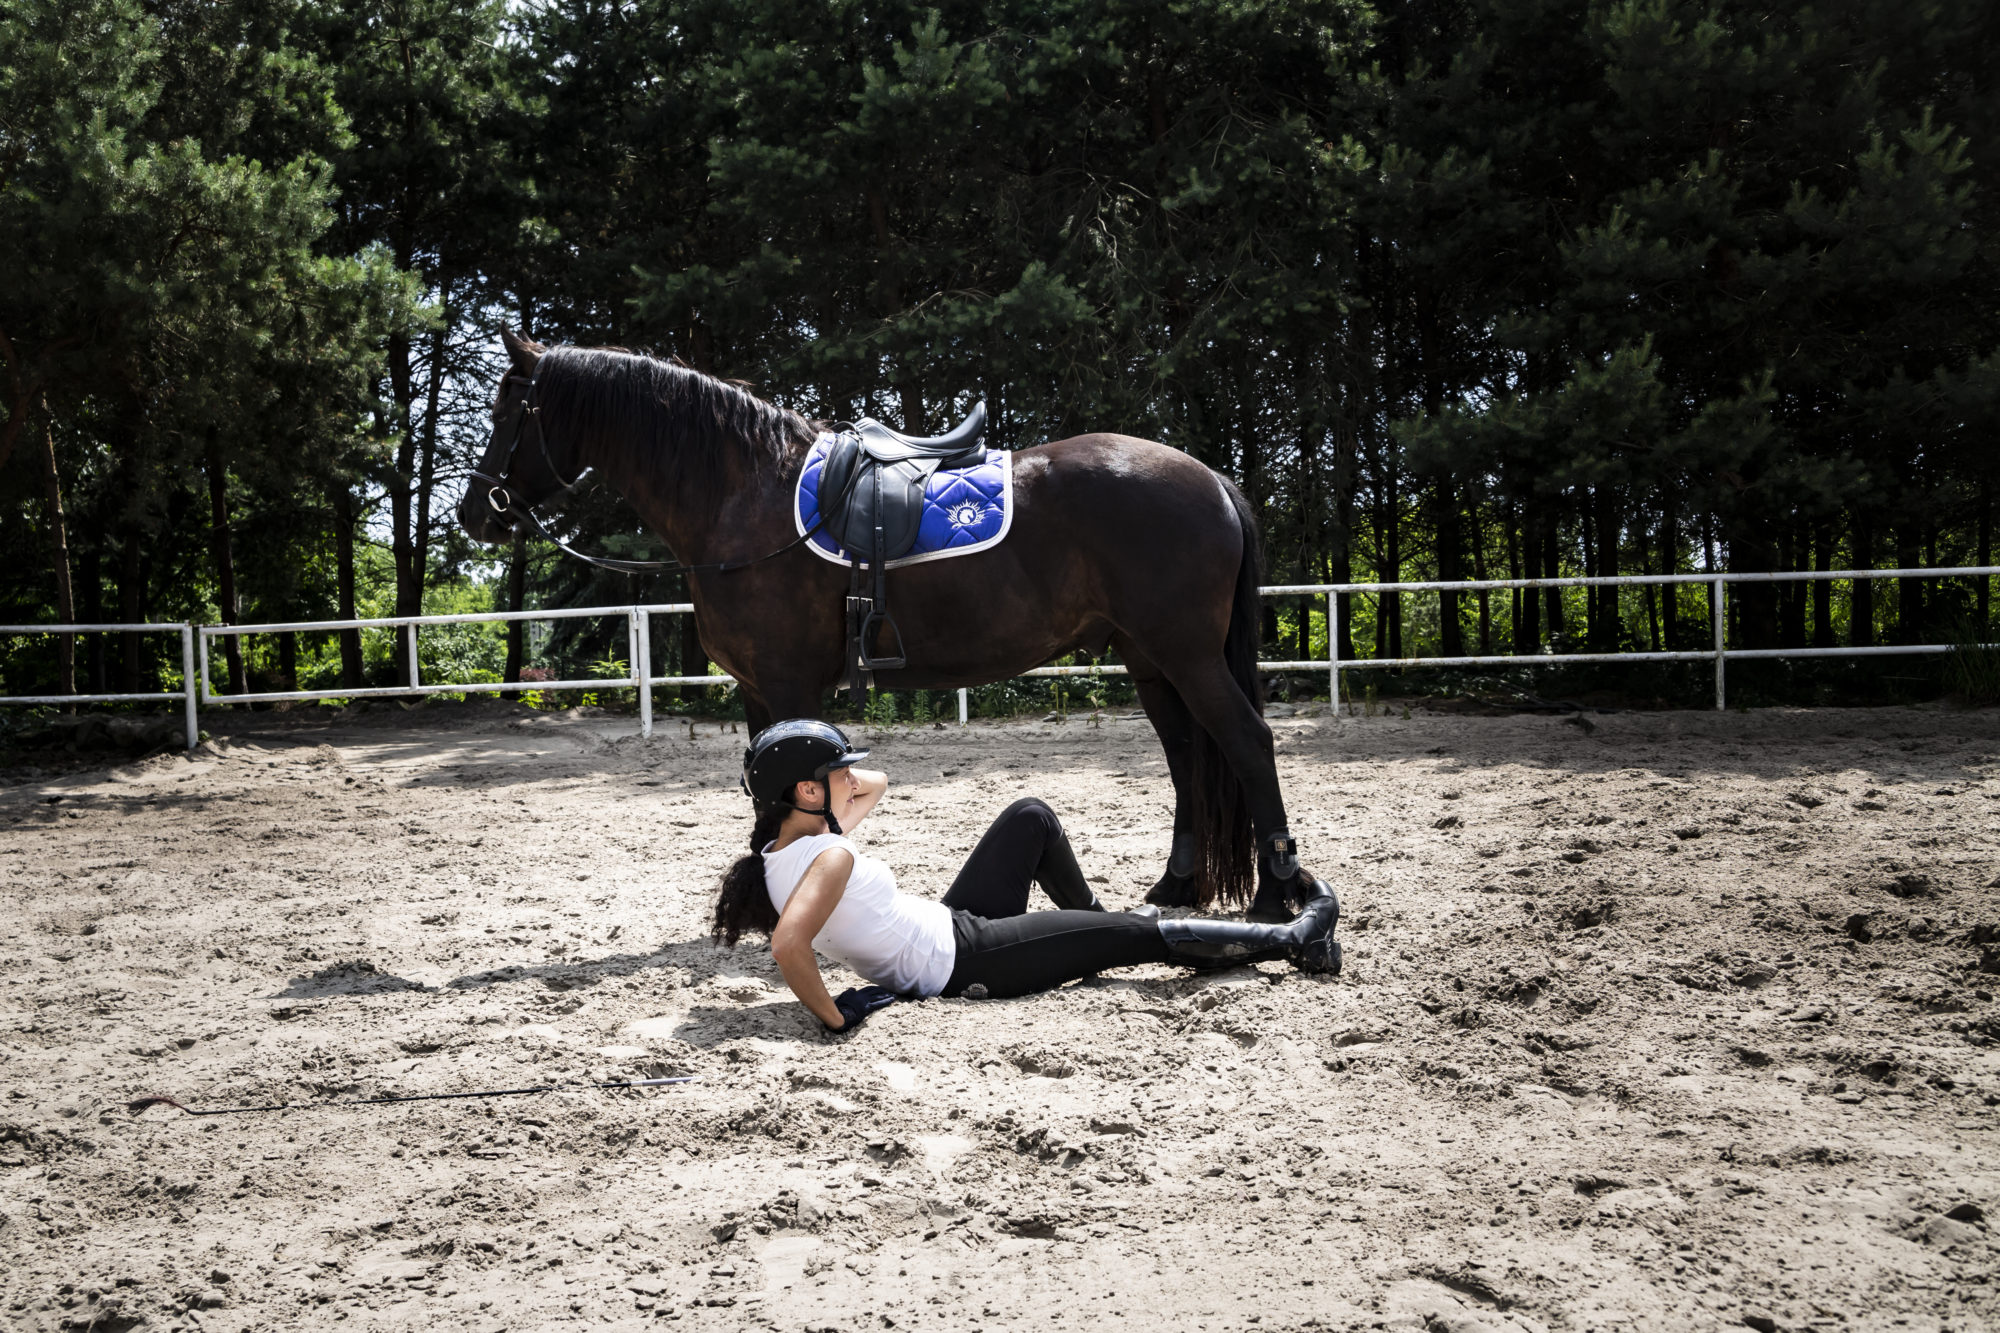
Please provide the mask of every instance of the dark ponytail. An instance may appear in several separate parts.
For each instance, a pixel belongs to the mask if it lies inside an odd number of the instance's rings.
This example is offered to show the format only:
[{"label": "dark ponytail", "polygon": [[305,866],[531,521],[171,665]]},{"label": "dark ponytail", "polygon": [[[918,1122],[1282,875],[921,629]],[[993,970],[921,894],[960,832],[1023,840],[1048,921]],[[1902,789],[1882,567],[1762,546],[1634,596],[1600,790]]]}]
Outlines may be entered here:
[{"label": "dark ponytail", "polygon": [[734,948],[744,933],[754,931],[769,936],[779,921],[779,914],[769,898],[761,849],[776,839],[790,806],[760,802],[755,805],[755,818],[750,838],[750,854],[738,859],[724,875],[713,919],[713,936],[719,944]]}]

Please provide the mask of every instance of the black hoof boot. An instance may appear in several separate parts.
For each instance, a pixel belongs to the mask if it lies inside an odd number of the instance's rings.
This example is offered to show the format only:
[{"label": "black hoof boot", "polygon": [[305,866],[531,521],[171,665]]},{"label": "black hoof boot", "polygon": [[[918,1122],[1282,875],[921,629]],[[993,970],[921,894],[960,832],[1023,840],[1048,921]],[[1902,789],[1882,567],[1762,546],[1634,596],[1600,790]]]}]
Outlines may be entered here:
[{"label": "black hoof boot", "polygon": [[1246,912],[1247,920],[1260,923],[1279,923],[1291,920],[1294,914],[1293,904],[1296,899],[1297,884],[1281,884],[1260,876],[1259,886]]},{"label": "black hoof boot", "polygon": [[1313,879],[1304,873],[1298,862],[1296,842],[1287,831],[1280,829],[1266,836],[1260,845],[1258,887],[1247,913],[1249,921],[1267,923],[1287,922],[1312,896]]}]

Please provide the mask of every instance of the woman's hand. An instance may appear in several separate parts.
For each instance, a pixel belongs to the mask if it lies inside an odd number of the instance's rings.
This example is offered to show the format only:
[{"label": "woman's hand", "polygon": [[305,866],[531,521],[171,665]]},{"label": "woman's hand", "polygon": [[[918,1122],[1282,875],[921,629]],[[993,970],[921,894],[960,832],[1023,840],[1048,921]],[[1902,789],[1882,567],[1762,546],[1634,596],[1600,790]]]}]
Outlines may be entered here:
[{"label": "woman's hand", "polygon": [[820,853],[811,864],[788,900],[771,937],[771,952],[789,989],[825,1026],[838,1030],[846,1025],[846,1019],[823,984],[812,943],[842,898],[853,866],[853,855],[838,845]]},{"label": "woman's hand", "polygon": [[893,992],[876,984],[846,990],[834,998],[834,1004],[845,1021],[839,1031],[850,1031],[860,1026],[872,1012],[895,1002],[899,997]]}]

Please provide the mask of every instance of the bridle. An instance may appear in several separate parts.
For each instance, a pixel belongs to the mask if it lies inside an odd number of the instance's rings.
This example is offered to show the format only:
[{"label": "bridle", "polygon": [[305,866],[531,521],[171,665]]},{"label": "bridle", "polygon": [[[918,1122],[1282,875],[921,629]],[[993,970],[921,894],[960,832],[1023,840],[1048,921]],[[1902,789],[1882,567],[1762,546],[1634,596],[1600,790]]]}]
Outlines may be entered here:
[{"label": "bridle", "polygon": [[[529,417],[535,418],[537,447],[551,478],[558,482],[558,489],[540,503],[573,490],[591,470],[586,465],[566,483],[548,448],[546,427],[536,397],[545,353],[528,379],[528,388],[496,476],[475,467],[468,472],[473,483],[487,486],[487,500],[495,515],[512,530],[524,526],[568,555],[599,568],[626,573],[729,571],[745,568],[776,557],[806,542],[822,528],[832,507],[822,503],[817,521],[796,539],[764,555],[748,559],[687,565],[675,560],[636,561],[596,556],[577,550],[550,532],[535,514],[533,504],[520,503],[509,480]],[[511,369],[503,376],[502,385],[520,380],[519,372]]]}]

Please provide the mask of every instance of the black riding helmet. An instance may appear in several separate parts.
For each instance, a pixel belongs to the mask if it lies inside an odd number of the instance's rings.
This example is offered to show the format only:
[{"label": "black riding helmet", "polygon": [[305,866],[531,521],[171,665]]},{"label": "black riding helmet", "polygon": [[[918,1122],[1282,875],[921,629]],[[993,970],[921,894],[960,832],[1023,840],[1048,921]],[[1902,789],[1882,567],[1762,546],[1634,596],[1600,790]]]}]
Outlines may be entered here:
[{"label": "black riding helmet", "polygon": [[832,724],[812,719],[793,719],[772,724],[754,736],[745,754],[741,787],[757,803],[785,805],[824,818],[833,834],[842,832],[831,810],[830,790],[822,810],[805,810],[790,799],[797,782],[810,780],[824,783],[831,772],[867,759],[869,751],[853,749],[846,735]]}]

